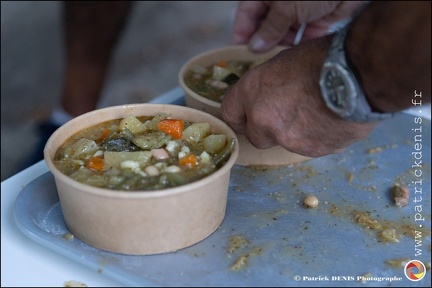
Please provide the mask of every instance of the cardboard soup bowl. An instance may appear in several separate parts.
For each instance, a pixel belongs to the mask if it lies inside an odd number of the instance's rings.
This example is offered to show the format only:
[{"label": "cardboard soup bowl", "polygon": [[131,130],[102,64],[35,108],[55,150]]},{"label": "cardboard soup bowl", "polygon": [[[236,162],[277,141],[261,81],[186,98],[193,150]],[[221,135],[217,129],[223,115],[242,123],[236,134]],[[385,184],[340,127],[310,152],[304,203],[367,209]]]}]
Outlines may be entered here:
[{"label": "cardboard soup bowl", "polygon": [[[178,81],[185,94],[185,98],[186,106],[209,113],[223,121],[220,110],[221,103],[209,99],[197,93],[185,84],[185,75],[192,67],[197,66],[207,67],[215,64],[222,60],[259,61],[264,61],[269,59],[281,51],[290,48],[285,46],[278,46],[268,52],[261,54],[256,54],[251,52],[246,45],[234,45],[208,51],[193,57],[182,66],[178,74]],[[246,166],[255,165],[286,165],[301,162],[311,158],[291,152],[280,146],[264,150],[255,148],[244,135],[237,134],[240,147],[239,155],[235,164]]]},{"label": "cardboard soup bowl", "polygon": [[[73,235],[88,245],[111,252],[135,255],[155,254],[175,251],[192,245],[208,237],[219,227],[225,216],[228,189],[231,169],[237,159],[239,150],[236,135],[224,122],[209,114],[191,108],[173,105],[157,104],[131,104],[100,109],[82,115],[71,120],[54,132],[47,142],[44,151],[44,158],[49,169],[54,176],[66,225]],[[60,145],[70,136],[83,129],[108,120],[123,118],[132,113],[135,116],[153,116],[159,113],[166,113],[175,118],[181,118],[187,121],[209,123],[213,131],[226,134],[230,138],[234,138],[236,142],[234,149],[226,163],[216,171],[202,179],[189,184],[156,191],[119,191],[95,187],[75,181],[58,170],[53,162],[53,158]]]}]

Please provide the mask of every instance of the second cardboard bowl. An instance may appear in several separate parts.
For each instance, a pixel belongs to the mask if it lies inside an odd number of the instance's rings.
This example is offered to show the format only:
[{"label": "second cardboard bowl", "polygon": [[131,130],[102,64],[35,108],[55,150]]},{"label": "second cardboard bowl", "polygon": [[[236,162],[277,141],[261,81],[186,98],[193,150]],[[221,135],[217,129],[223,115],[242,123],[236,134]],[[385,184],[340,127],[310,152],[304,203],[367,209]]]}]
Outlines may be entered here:
[{"label": "second cardboard bowl", "polygon": [[[185,94],[185,98],[186,106],[206,112],[222,120],[223,120],[220,110],[221,104],[217,102],[208,99],[196,93],[185,84],[184,77],[187,72],[194,66],[198,65],[206,67],[214,64],[222,60],[257,61],[267,60],[274,56],[281,51],[289,48],[285,46],[279,46],[270,51],[263,54],[256,54],[251,52],[246,45],[234,45],[205,52],[192,58],[183,65],[178,74],[178,81]],[[245,166],[260,165],[268,166],[279,165],[287,165],[302,162],[311,158],[291,152],[280,146],[264,150],[255,148],[248,140],[245,135],[237,134],[240,148],[236,164]]]}]

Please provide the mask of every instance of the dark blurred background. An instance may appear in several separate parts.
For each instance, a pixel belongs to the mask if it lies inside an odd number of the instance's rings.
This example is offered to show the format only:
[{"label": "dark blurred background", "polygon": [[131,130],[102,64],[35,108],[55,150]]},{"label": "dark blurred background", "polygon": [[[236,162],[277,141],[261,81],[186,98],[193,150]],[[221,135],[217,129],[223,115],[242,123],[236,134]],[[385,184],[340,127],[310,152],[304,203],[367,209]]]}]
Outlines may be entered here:
[{"label": "dark blurred background", "polygon": [[[146,102],[178,86],[177,75],[182,65],[190,58],[202,52],[231,44],[232,27],[237,1],[144,1],[135,3],[124,31],[117,46],[99,107],[103,107],[128,103]],[[1,1],[1,177],[2,181],[19,172],[19,166],[31,152],[38,139],[36,127],[38,122],[49,115],[51,109],[59,103],[61,87],[63,79],[64,53],[62,26],[61,1]]]}]

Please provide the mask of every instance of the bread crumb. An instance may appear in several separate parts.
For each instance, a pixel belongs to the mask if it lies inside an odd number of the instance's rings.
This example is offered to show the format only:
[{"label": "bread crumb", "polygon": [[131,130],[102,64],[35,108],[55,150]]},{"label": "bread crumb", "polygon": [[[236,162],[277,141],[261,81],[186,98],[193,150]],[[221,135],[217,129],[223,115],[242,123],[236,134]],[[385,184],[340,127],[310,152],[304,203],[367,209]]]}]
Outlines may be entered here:
[{"label": "bread crumb", "polygon": [[233,236],[229,239],[229,244],[228,253],[232,253],[239,249],[240,248],[247,245],[248,243],[248,242],[244,237],[237,235]]},{"label": "bread crumb", "polygon": [[247,264],[247,259],[248,261],[249,254],[247,254],[242,256],[241,256],[231,265],[230,269],[233,270],[237,270],[241,268]]}]

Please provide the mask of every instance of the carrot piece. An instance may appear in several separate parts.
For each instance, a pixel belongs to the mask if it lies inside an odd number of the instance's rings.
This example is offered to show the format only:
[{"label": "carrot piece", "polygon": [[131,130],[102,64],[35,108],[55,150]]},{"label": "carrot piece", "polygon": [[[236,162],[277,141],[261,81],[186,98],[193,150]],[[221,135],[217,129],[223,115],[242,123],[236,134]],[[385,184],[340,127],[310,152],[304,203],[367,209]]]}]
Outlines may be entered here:
[{"label": "carrot piece", "polygon": [[219,66],[223,68],[227,67],[227,61],[225,60],[220,60],[217,64],[217,66]]},{"label": "carrot piece", "polygon": [[104,169],[104,158],[103,160],[102,156],[96,156],[91,158],[90,158],[88,162],[86,164],[86,168],[99,172],[103,171]]},{"label": "carrot piece", "polygon": [[197,166],[198,162],[198,161],[195,155],[191,153],[179,159],[179,165],[184,166],[188,166],[190,168],[195,168]]},{"label": "carrot piece", "polygon": [[109,135],[111,131],[108,129],[106,129],[97,140],[95,140],[96,143],[100,143]]},{"label": "carrot piece", "polygon": [[184,129],[184,124],[183,120],[179,119],[162,119],[158,124],[158,129],[169,135],[173,136],[173,138],[177,140],[182,138],[182,134]]}]

